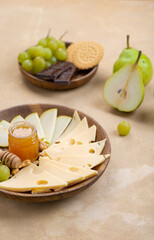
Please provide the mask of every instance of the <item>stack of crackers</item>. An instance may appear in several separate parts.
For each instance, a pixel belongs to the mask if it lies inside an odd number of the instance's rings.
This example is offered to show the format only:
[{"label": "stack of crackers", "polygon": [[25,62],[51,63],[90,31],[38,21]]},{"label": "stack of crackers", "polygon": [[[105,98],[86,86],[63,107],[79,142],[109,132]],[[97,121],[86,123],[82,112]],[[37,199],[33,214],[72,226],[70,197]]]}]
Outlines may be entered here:
[{"label": "stack of crackers", "polygon": [[78,69],[82,69],[82,70],[91,68],[97,65],[98,65],[104,54],[104,50],[102,46],[98,43],[96,42],[92,42],[80,41],[82,42],[77,42],[70,45],[67,49],[67,60],[65,61],[72,62]]}]

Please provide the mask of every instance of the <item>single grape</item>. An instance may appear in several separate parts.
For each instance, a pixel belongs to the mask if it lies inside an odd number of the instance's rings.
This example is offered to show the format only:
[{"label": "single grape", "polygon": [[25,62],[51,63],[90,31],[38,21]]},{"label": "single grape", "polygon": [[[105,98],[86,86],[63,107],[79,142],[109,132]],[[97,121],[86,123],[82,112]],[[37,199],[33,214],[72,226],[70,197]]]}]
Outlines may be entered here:
[{"label": "single grape", "polygon": [[31,59],[35,58],[34,57],[34,54],[36,46],[33,46],[29,47],[27,51]]},{"label": "single grape", "polygon": [[65,50],[66,48],[66,47],[65,43],[61,40],[57,40],[58,49],[59,48],[61,48]]},{"label": "single grape", "polygon": [[46,68],[50,67],[52,65],[50,61],[46,61]]},{"label": "single grape", "polygon": [[41,46],[36,46],[33,51],[34,57],[44,57],[44,48]]},{"label": "single grape", "polygon": [[55,64],[57,61],[56,57],[55,56],[51,56],[53,57],[50,59],[51,64]]},{"label": "single grape", "polygon": [[41,57],[36,57],[33,61],[33,73],[35,74],[42,71],[46,68],[46,61]]},{"label": "single grape", "polygon": [[47,47],[51,49],[53,51],[55,51],[57,48],[57,44],[56,40],[51,40],[49,41],[48,42]]},{"label": "single grape", "polygon": [[51,59],[52,55],[52,50],[51,52],[50,48],[44,48],[44,59],[47,60]]},{"label": "single grape", "polygon": [[56,41],[55,37],[51,36],[50,36],[46,38],[47,42],[52,40],[55,41]]},{"label": "single grape", "polygon": [[21,52],[18,56],[18,62],[21,63],[26,60],[30,58],[29,54],[27,53],[29,52]]},{"label": "single grape", "polygon": [[7,166],[3,165],[1,165],[0,168],[0,182],[4,181],[9,179],[10,175],[10,170]]},{"label": "single grape", "polygon": [[127,133],[129,133],[131,128],[129,123],[125,121],[123,121],[119,123],[117,129],[120,135],[125,136],[129,134]]},{"label": "single grape", "polygon": [[28,72],[32,71],[33,67],[33,61],[29,59],[25,60],[22,64],[22,68],[27,72]]},{"label": "single grape", "polygon": [[39,40],[38,45],[45,47],[47,47],[47,39],[43,38]]},{"label": "single grape", "polygon": [[66,60],[67,55],[66,50],[62,49],[63,48],[58,48],[55,53],[55,58],[56,56],[57,60],[62,61]]}]

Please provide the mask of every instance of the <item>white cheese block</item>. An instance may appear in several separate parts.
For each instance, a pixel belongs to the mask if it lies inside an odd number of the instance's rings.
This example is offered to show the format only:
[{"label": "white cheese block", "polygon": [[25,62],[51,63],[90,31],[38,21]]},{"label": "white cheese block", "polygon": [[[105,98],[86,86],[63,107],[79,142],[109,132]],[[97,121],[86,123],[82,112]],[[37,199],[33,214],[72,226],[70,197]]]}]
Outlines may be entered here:
[{"label": "white cheese block", "polygon": [[70,122],[72,118],[68,116],[58,116],[56,120],[55,129],[53,134],[52,139],[50,143],[51,144],[52,144],[57,140],[67,127]]},{"label": "white cheese block", "polygon": [[66,145],[58,146],[61,144],[55,144],[44,150],[43,153],[48,156],[52,159],[56,160],[57,159],[60,157],[70,155],[88,155],[88,154],[92,155],[97,154],[101,154],[105,145],[106,139],[100,141],[88,144],[82,145],[76,145],[70,146]]},{"label": "white cheese block", "polygon": [[73,132],[73,130],[80,122],[80,118],[76,110],[73,115],[73,117],[70,123],[66,129],[58,139],[58,141],[62,139],[68,135],[72,130]]},{"label": "white cheese block", "polygon": [[20,115],[18,115],[12,119],[10,123],[13,124],[19,121],[24,121],[24,118]]},{"label": "white cheese block", "polygon": [[40,117],[41,124],[44,132],[46,141],[50,144],[55,128],[57,115],[57,109],[50,109],[42,113],[42,115]]},{"label": "white cheese block", "polygon": [[65,140],[61,139],[63,140],[59,143],[61,144],[74,145],[78,145],[87,144],[91,142],[91,141],[95,141],[96,135],[96,127],[94,124],[93,126],[84,131],[81,131],[78,135],[77,133],[72,135],[73,134],[71,134],[65,138],[63,139]]},{"label": "white cheese block", "polygon": [[40,157],[39,162],[39,166],[43,168],[47,171],[54,175],[55,176],[62,179],[67,182],[68,185],[71,185],[79,182],[83,180],[84,180],[83,176],[80,175],[70,171],[69,172],[64,169],[58,168],[57,166],[53,165],[50,159],[49,160],[48,162],[48,157]]},{"label": "white cheese block", "polygon": [[104,155],[100,155],[96,154],[92,155],[87,154],[89,155],[83,155],[77,156],[71,155],[73,156],[67,155],[69,156],[63,156],[58,159],[58,162],[62,162],[63,163],[72,165],[76,167],[81,167],[92,168],[100,164],[106,160],[106,159],[110,157],[110,154]]},{"label": "white cheese block", "polygon": [[45,138],[45,135],[42,127],[40,119],[38,115],[38,113],[34,112],[36,113],[32,113],[28,115],[25,119],[27,121],[31,123],[36,126],[37,131],[38,135],[38,138],[42,140],[46,139]]},{"label": "white cheese block", "polygon": [[50,160],[47,156],[46,158],[42,158],[38,159],[40,160],[40,166],[42,166],[42,164],[47,164],[52,166],[54,168],[52,169],[58,168],[60,172],[61,170],[62,172],[62,170],[66,172],[66,174],[71,174],[69,173],[73,174],[72,173],[80,175],[82,177],[82,181],[83,180],[87,179],[95,175],[97,175],[98,172],[97,171],[86,168],[79,167],[75,167],[72,165],[59,162],[60,161]]},{"label": "white cheese block", "polygon": [[4,120],[0,121],[0,126],[2,126],[8,129],[9,129],[10,125],[11,125],[8,121]]},{"label": "white cheese block", "polygon": [[0,147],[8,147],[8,129],[2,126],[0,126]]},{"label": "white cheese block", "polygon": [[18,172],[18,173],[8,180],[1,182],[0,183],[0,189],[5,189],[13,191],[22,192],[34,190],[39,188],[40,189],[55,189],[63,187],[66,187],[67,185],[66,181],[53,175],[47,171],[43,168],[39,166],[39,167],[34,164],[32,164],[27,167],[24,168]]}]

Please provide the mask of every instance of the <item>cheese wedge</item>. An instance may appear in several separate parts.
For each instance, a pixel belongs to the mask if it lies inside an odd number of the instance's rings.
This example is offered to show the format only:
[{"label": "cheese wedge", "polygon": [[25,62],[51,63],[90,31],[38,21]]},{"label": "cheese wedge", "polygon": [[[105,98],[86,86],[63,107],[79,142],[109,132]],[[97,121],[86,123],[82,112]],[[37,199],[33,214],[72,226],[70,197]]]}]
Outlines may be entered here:
[{"label": "cheese wedge", "polygon": [[89,154],[87,155],[82,155],[78,156],[72,155],[73,156],[67,155],[69,156],[63,156],[58,159],[58,163],[59,162],[72,165],[76,167],[80,167],[93,168],[98,165],[102,163],[108,158],[110,157],[110,154],[105,155],[101,155],[95,154],[94,156]]},{"label": "cheese wedge", "polygon": [[42,140],[46,139],[45,138],[45,135],[42,127],[40,119],[38,115],[38,113],[34,112],[36,113],[32,113],[28,115],[25,119],[27,121],[31,123],[36,126],[37,131],[38,135],[38,138]]},{"label": "cheese wedge", "polygon": [[71,146],[65,145],[59,146],[62,144],[55,144],[51,146],[43,151],[43,154],[47,155],[50,158],[56,160],[60,157],[64,156],[73,155],[79,155],[77,156],[84,155],[88,155],[101,154],[101,153],[103,150],[105,145],[106,139],[100,141],[88,144],[82,145],[75,145]]},{"label": "cheese wedge", "polygon": [[70,132],[72,132],[75,127],[80,123],[80,118],[76,110],[73,115],[73,117],[70,123],[66,129],[58,139],[58,141],[62,139],[67,136]]},{"label": "cheese wedge", "polygon": [[8,129],[2,126],[0,126],[0,147],[8,147]]},{"label": "cheese wedge", "polygon": [[10,125],[11,125],[8,121],[4,120],[0,121],[0,126],[2,126],[8,129],[9,129]]},{"label": "cheese wedge", "polygon": [[62,171],[62,170],[66,172],[66,174],[73,174],[71,173],[79,175],[83,178],[80,180],[84,180],[89,178],[95,175],[97,175],[98,172],[94,170],[89,169],[87,168],[75,167],[72,165],[59,162],[60,161],[51,160],[47,157],[45,158],[41,158],[39,159],[40,163],[40,167],[41,166],[44,164],[49,165],[53,167],[53,171],[55,168],[60,170],[57,171]]},{"label": "cheese wedge", "polygon": [[48,161],[47,157],[41,157],[39,160],[39,166],[43,168],[45,168],[43,169],[49,172],[55,176],[62,179],[67,182],[67,183],[69,186],[73,184],[77,183],[85,179],[84,178],[84,177],[79,174],[77,174],[73,172],[69,171],[65,171],[67,170],[59,168],[58,167],[52,164],[52,162],[48,162],[52,160],[50,160]]},{"label": "cheese wedge", "polygon": [[20,115],[18,115],[12,119],[10,123],[13,124],[19,121],[24,121],[24,118]]},{"label": "cheese wedge", "polygon": [[56,120],[55,129],[53,134],[52,139],[50,143],[51,144],[52,144],[57,140],[67,127],[70,122],[72,118],[68,116],[58,116]]},{"label": "cheese wedge", "polygon": [[51,189],[55,189],[63,187],[66,187],[67,185],[66,181],[53,175],[40,166],[39,167],[33,164],[32,164],[27,167],[24,168],[18,172],[18,173],[8,180],[3,182],[0,182],[0,189],[5,189],[13,191],[18,192],[32,191],[39,188],[40,189],[46,189],[44,190]]},{"label": "cheese wedge", "polygon": [[40,117],[41,124],[44,132],[46,141],[50,144],[55,128],[56,121],[57,115],[57,109],[50,109],[42,113],[42,115]]}]

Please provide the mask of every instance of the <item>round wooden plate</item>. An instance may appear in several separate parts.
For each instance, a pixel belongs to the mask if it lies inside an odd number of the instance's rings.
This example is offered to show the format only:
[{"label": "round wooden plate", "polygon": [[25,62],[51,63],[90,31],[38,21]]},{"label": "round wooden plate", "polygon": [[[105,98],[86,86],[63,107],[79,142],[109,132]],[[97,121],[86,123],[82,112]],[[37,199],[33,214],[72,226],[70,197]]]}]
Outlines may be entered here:
[{"label": "round wooden plate", "polygon": [[[55,90],[67,90],[79,87],[86,83],[91,79],[92,79],[96,72],[98,68],[98,65],[90,69],[86,70],[78,70],[73,77],[69,85],[58,85],[53,82],[45,80],[38,78],[31,74],[27,72],[22,68],[20,63],[18,63],[19,69],[25,79],[34,84],[40,87]],[[67,48],[71,43],[69,42],[65,42]]]},{"label": "round wooden plate", "polygon": [[[94,168],[94,169],[98,170],[98,175],[95,176],[89,179],[82,182],[69,187],[60,191],[56,192],[45,193],[39,194],[23,193],[19,193],[6,190],[0,189],[0,195],[3,196],[13,199],[14,199],[27,202],[45,202],[58,200],[68,198],[84,190],[94,183],[103,173],[105,170],[109,162],[110,158],[108,158],[105,162]],[[73,109],[58,105],[42,104],[35,104],[33,105],[22,105],[0,111],[0,120],[6,120],[10,122],[11,121],[13,117],[17,116],[19,114],[23,116],[24,118],[29,114],[33,112],[38,112],[39,116],[40,115],[45,111],[48,109],[53,108],[57,108],[58,110],[58,115],[65,115],[70,116],[72,117],[75,110],[76,109]],[[109,138],[107,134],[103,128],[93,119],[87,115],[79,111],[78,112],[81,119],[86,116],[88,121],[89,127],[95,124],[97,128],[96,141],[103,140],[101,139],[107,138],[106,144],[104,149],[102,153],[104,154],[111,153],[111,147]]]}]

